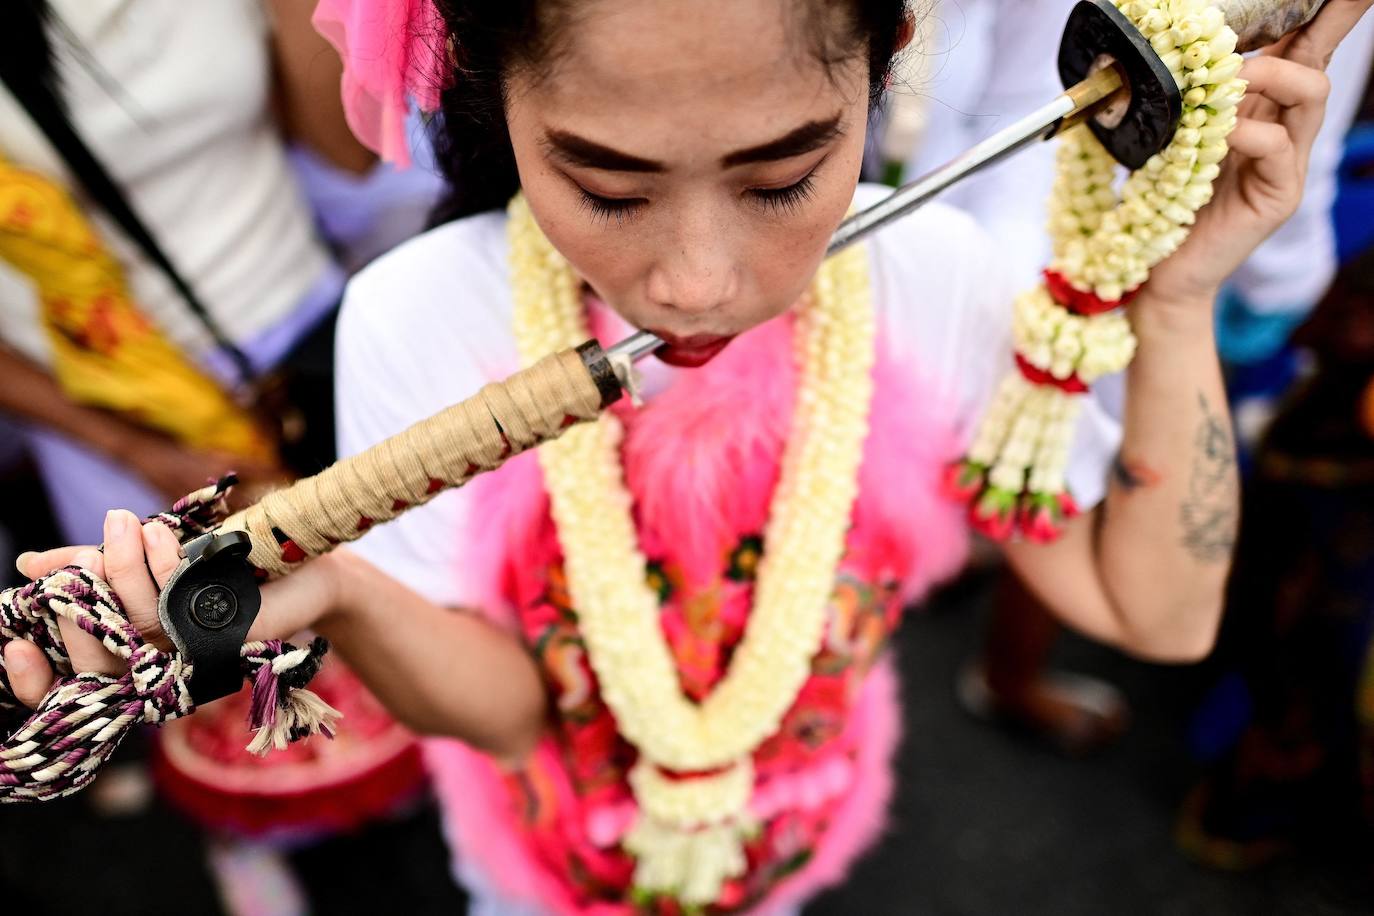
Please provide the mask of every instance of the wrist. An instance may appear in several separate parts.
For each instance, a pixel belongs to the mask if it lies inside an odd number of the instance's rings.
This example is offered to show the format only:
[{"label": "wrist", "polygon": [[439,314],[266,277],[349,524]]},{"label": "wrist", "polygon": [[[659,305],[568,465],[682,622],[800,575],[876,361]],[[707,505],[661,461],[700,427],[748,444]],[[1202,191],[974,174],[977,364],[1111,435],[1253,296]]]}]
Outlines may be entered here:
[{"label": "wrist", "polygon": [[322,574],[322,584],[323,596],[322,609],[314,625],[318,629],[354,620],[362,614],[371,603],[358,599],[369,592],[368,584],[364,580],[368,566],[345,548],[337,548],[329,553],[315,559],[312,563],[317,566]]},{"label": "wrist", "polygon": [[1143,340],[1156,337],[1212,341],[1215,330],[1215,292],[1191,294],[1187,296],[1166,296],[1155,293],[1148,286],[1129,308],[1130,319],[1135,335]]}]

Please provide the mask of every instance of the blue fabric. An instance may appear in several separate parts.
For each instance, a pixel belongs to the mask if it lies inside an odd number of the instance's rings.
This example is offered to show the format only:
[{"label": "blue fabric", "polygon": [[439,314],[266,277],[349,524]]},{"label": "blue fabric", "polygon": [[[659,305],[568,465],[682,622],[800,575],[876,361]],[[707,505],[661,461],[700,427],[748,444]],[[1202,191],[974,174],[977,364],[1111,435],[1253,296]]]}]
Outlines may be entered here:
[{"label": "blue fabric", "polygon": [[1217,761],[1236,744],[1254,717],[1254,701],[1244,676],[1238,671],[1232,670],[1225,675],[1203,699],[1190,724],[1188,731],[1188,744],[1195,758],[1204,762]]},{"label": "blue fabric", "polygon": [[1354,125],[1346,139],[1344,159],[1338,173],[1337,194],[1333,209],[1333,219],[1337,243],[1337,255],[1340,262],[1345,263],[1374,242],[1374,219],[1369,218],[1374,209],[1374,122]]},{"label": "blue fabric", "polygon": [[1256,365],[1272,359],[1283,350],[1291,333],[1305,318],[1310,308],[1310,303],[1291,309],[1276,310],[1260,314],[1251,309],[1240,294],[1230,287],[1224,287],[1220,296],[1216,310],[1216,330],[1218,351],[1222,361],[1232,366]]}]

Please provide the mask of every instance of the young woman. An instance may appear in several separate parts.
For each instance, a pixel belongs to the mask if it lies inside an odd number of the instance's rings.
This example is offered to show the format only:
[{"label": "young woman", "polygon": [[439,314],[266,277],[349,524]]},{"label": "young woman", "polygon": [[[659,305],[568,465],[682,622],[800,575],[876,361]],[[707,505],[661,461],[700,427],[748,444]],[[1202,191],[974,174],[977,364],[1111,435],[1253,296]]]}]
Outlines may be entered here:
[{"label": "young woman", "polygon": [[[956,568],[966,545],[962,521],[938,496],[942,467],[959,453],[1007,360],[1010,291],[1000,278],[999,253],[967,218],[930,206],[823,266],[825,243],[848,209],[872,202],[878,191],[856,187],[866,123],[891,57],[911,30],[906,3],[746,0],[440,3],[453,79],[442,100],[456,190],[450,221],[378,262],[351,283],[339,332],[341,447],[356,452],[593,326],[604,340],[643,327],[670,341],[645,374],[646,407],[625,407],[269,586],[256,633],[279,636],[310,626],[325,634],[398,717],[438,739],[428,749],[460,875],[491,913],[788,909],[840,876],[880,823],[897,718],[890,662],[880,650],[904,603]],[[1212,299],[1223,278],[1294,208],[1326,93],[1325,59],[1371,0],[1332,0],[1311,28],[1245,68],[1251,87],[1223,177],[1187,243],[1158,268],[1130,308],[1139,342],[1121,426],[1091,405],[1083,414],[1070,481],[1088,511],[1052,546],[1008,545],[1008,560],[1067,624],[1145,658],[1184,661],[1205,655],[1216,630],[1237,506],[1231,442],[1212,336]],[[111,512],[103,552],[73,547],[21,559],[30,576],[76,561],[109,579],[138,625],[156,634],[156,590],[178,561],[168,530]],[[17,642],[5,652],[15,685],[35,700],[50,679],[41,657]],[[74,632],[68,646],[81,666],[107,663]],[[786,625],[805,616],[818,639]],[[1124,472],[1105,485],[1117,450]]]}]

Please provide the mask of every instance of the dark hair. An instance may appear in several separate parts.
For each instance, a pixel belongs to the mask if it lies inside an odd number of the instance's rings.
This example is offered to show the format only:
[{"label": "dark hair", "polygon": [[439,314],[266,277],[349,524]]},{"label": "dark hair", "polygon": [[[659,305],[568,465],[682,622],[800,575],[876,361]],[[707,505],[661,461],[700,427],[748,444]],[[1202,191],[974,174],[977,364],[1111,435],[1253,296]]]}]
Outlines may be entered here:
[{"label": "dark hair", "polygon": [[[443,93],[434,137],[438,161],[449,183],[450,195],[436,208],[432,221],[436,224],[506,205],[520,185],[504,111],[504,76],[513,65],[538,63],[550,48],[551,21],[558,5],[552,0],[435,0],[450,35],[455,37],[450,45],[459,76]],[[841,54],[833,56],[826,51],[834,36],[819,35],[816,51],[827,67],[862,45],[868,47],[870,107],[878,107],[907,11],[907,0],[851,0],[851,30],[842,40]]]},{"label": "dark hair", "polygon": [[32,86],[56,100],[54,105],[61,106],[53,50],[48,37],[48,26],[51,15],[47,0],[10,0],[0,12],[0,69],[7,84],[18,89]]}]

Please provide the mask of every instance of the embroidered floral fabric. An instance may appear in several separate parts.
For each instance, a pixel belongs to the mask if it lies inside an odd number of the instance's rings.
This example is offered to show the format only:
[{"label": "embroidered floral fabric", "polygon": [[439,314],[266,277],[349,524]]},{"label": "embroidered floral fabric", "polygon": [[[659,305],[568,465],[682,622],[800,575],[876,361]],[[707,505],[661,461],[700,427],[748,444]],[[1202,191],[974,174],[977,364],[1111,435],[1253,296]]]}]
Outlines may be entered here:
[{"label": "embroidered floral fabric", "polygon": [[[747,848],[751,869],[746,879],[729,883],[719,903],[731,908],[759,901],[774,884],[807,864],[852,773],[855,749],[845,733],[852,701],[863,678],[880,654],[901,613],[896,580],[872,584],[842,569],[832,598],[824,646],[812,662],[812,673],[778,732],[754,754],[758,783],[754,808],[777,807]],[[636,751],[618,735],[613,717],[602,701],[577,628],[577,616],[568,599],[560,564],[548,567],[541,594],[521,597],[520,625],[542,668],[558,713],[557,742],[571,787],[580,804],[599,812],[624,811],[632,802],[626,779]],[[649,582],[660,594],[663,628],[677,663],[682,690],[695,701],[703,698],[724,674],[745,627],[762,545],[757,537],[746,537],[725,557],[719,578],[694,589],[669,558],[649,560]],[[614,815],[581,823],[550,788],[559,777],[536,763],[507,781],[519,805],[521,823],[541,857],[558,872],[569,877],[585,900],[624,900],[633,870],[633,859],[615,845],[601,846],[621,824]],[[777,800],[769,805],[769,784],[775,784]]]}]

